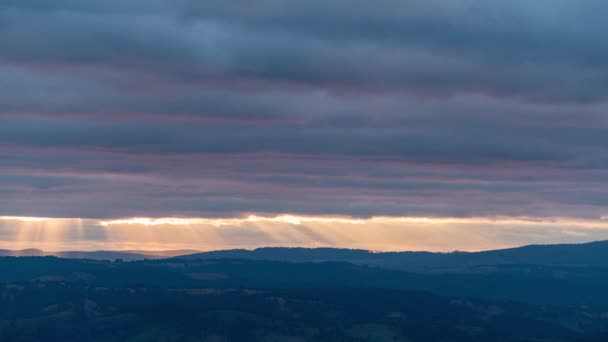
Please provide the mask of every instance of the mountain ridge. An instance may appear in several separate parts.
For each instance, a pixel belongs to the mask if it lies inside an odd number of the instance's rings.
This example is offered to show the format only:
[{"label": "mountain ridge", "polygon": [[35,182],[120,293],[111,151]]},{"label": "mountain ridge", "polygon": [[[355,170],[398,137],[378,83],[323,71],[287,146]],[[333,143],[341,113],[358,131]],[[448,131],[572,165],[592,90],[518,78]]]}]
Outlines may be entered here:
[{"label": "mountain ridge", "polygon": [[108,260],[114,260],[121,259],[125,261],[132,261],[150,259],[157,259],[168,258],[198,251],[193,250],[172,250],[158,251],[136,250],[116,250],[74,251],[46,251],[38,249],[26,249],[16,250],[0,249],[0,257],[19,257],[42,256],[53,256],[62,258],[77,259]]},{"label": "mountain ridge", "polygon": [[302,262],[342,261],[359,264],[409,270],[436,269],[447,269],[498,264],[537,264],[559,266],[581,266],[608,267],[608,241],[595,241],[581,244],[563,244],[529,245],[518,247],[476,252],[464,252],[460,251],[446,252],[411,251],[397,252],[378,252],[360,249],[282,247],[264,247],[251,250],[239,249],[204,252],[188,255],[177,256],[176,259],[222,259],[229,258]]},{"label": "mountain ridge", "polygon": [[62,258],[80,259],[133,261],[149,259],[235,259],[242,259],[299,262],[317,262],[334,261],[395,269],[419,271],[469,271],[479,266],[492,265],[519,264],[565,266],[608,267],[608,240],[575,244],[539,244],[493,250],[474,252],[457,251],[451,252],[410,251],[394,252],[381,252],[369,250],[328,247],[311,248],[299,247],[262,247],[254,249],[231,249],[192,253],[194,250],[169,250],[165,251],[125,250],[70,251],[50,252],[37,249],[8,250],[0,249],[0,256],[54,256]]}]

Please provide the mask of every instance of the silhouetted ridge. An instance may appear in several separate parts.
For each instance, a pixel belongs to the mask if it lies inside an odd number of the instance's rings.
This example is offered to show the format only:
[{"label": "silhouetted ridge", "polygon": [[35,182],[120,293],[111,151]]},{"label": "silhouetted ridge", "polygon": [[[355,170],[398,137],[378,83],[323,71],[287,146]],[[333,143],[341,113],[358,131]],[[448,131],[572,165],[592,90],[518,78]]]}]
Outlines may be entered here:
[{"label": "silhouetted ridge", "polygon": [[36,249],[11,250],[7,250],[3,249],[1,250],[0,251],[0,256],[41,256],[45,255],[44,251]]},{"label": "silhouetted ridge", "polygon": [[52,252],[35,249],[25,249],[21,250],[0,250],[0,256],[26,257],[27,256],[54,256],[62,258],[79,259],[108,260],[114,260],[121,259],[125,261],[131,261],[149,259],[155,259],[171,257],[179,255],[188,254],[195,252],[194,250],[178,250],[156,251],[137,250],[127,251],[106,251],[102,250],[96,251],[64,251]]},{"label": "silhouetted ridge", "polygon": [[206,252],[176,257],[182,259],[212,259],[235,258],[258,260],[268,260],[298,262],[340,261],[361,264],[403,269],[449,269],[485,265],[508,264],[530,264],[564,266],[585,266],[608,267],[608,241],[599,241],[590,243],[578,244],[534,245],[498,250],[478,252],[456,252],[444,253],[422,252],[378,252],[356,249],[281,247],[268,247],[251,250],[237,249]]}]

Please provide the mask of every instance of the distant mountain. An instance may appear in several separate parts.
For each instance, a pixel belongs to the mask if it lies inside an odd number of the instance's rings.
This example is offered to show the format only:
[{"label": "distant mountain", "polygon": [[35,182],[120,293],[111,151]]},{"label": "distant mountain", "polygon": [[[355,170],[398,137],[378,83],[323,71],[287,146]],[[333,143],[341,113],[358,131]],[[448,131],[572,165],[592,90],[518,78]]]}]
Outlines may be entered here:
[{"label": "distant mountain", "polygon": [[423,252],[377,252],[357,249],[268,247],[251,250],[239,249],[214,251],[198,253],[193,250],[148,251],[144,250],[100,251],[72,251],[48,252],[36,249],[12,250],[0,250],[0,256],[55,256],[65,258],[103,260],[117,260],[132,261],[149,259],[173,258],[190,260],[227,259],[238,259],[301,262],[346,262],[361,265],[377,266],[386,268],[422,272],[478,272],[481,266],[504,265],[535,265],[577,267],[608,267],[608,241],[599,241],[590,243],[576,244],[534,245],[506,249],[477,252],[457,252],[445,253]]},{"label": "distant mountain", "polygon": [[157,258],[162,258],[162,256],[158,256],[141,254],[127,252],[117,251],[65,251],[61,252],[49,252],[44,255],[55,256],[63,258],[82,259],[105,260],[116,260],[121,259],[125,261],[131,261],[148,259]]},{"label": "distant mountain", "polygon": [[120,252],[142,255],[146,256],[163,257],[168,257],[166,258],[184,255],[189,255],[201,252],[198,250],[184,249],[182,250],[162,250],[158,251],[138,250],[125,250]]},{"label": "distant mountain", "polygon": [[0,249],[0,256],[42,256],[46,255],[44,251],[36,249],[11,250]]},{"label": "distant mountain", "polygon": [[532,245],[515,248],[478,252],[458,252],[444,253],[422,252],[377,252],[353,249],[323,248],[260,248],[252,250],[240,249],[206,252],[177,257],[181,259],[220,259],[233,258],[259,260],[268,260],[298,262],[313,262],[338,261],[366,265],[373,265],[397,269],[423,271],[463,271],[483,265],[528,264],[558,266],[581,266],[608,267],[608,240],[581,244]]},{"label": "distant mountain", "polygon": [[37,249],[24,249],[22,250],[0,250],[0,256],[12,256],[16,257],[37,256],[54,256],[62,258],[81,259],[104,260],[112,260],[110,261],[121,259],[125,261],[132,261],[148,259],[155,259],[171,257],[198,252],[195,250],[179,250],[157,251],[136,250],[116,251],[69,251],[49,252]]},{"label": "distant mountain", "polygon": [[124,251],[75,251],[53,252],[48,252],[43,255],[55,256],[65,258],[89,259],[98,260],[114,260],[121,259],[125,261],[131,261],[149,259],[155,259],[179,256],[180,255],[188,254],[198,251],[192,250],[179,250],[157,251],[135,250],[126,250]]}]

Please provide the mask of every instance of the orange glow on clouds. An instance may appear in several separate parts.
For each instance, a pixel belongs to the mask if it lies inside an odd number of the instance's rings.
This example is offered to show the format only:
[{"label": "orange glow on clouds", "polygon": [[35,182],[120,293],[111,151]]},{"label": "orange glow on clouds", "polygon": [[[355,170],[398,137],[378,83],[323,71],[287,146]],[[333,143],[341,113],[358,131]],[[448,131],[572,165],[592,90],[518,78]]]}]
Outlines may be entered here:
[{"label": "orange glow on clouds", "polygon": [[311,222],[322,223],[364,224],[366,220],[362,219],[352,219],[336,217],[319,217],[305,216],[283,215],[272,217],[268,217],[252,215],[243,218],[155,218],[134,218],[100,221],[99,224],[103,226],[120,225],[132,225],[136,224],[149,226],[168,225],[182,225],[203,224],[217,226],[222,226],[237,225],[246,223],[265,222],[275,222],[299,225]]},{"label": "orange glow on clouds", "polygon": [[500,225],[563,225],[592,228],[608,228],[608,219],[604,216],[597,220],[591,220],[567,218],[545,218],[523,217],[447,217],[391,217],[379,216],[367,218],[354,218],[319,216],[284,215],[274,216],[264,216],[250,215],[243,218],[181,218],[175,217],[157,218],[141,217],[98,221],[101,226],[124,225],[138,225],[151,226],[174,225],[196,225],[229,226],[260,222],[299,225],[309,223],[326,223],[360,225],[373,223],[382,224],[402,223],[406,224],[410,223],[436,225],[445,224],[477,224]]},{"label": "orange glow on clouds", "polygon": [[49,220],[53,220],[51,218],[37,217],[31,217],[11,216],[0,216],[0,220],[6,220],[11,221],[11,220],[15,221],[28,222],[41,222]]}]

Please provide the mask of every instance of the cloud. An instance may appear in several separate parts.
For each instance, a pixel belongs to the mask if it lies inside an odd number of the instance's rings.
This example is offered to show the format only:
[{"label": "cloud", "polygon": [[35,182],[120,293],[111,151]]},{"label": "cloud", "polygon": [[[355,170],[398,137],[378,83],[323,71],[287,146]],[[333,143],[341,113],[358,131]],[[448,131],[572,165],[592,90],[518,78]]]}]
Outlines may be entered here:
[{"label": "cloud", "polygon": [[71,2],[21,4],[7,4],[0,13],[3,23],[0,39],[4,47],[0,56],[5,62],[52,67],[96,67],[152,73],[179,82],[255,80],[322,87],[398,89],[434,95],[478,93],[553,102],[584,102],[604,99],[606,49],[602,43],[605,21],[599,15],[607,6],[598,1],[581,4],[566,1],[529,3],[517,1],[498,5],[480,1],[410,1],[406,4],[390,0],[375,3],[338,1],[330,3],[315,1],[302,5],[287,4],[283,1],[267,1],[260,5],[189,1],[137,1],[125,6],[114,1],[84,5]]},{"label": "cloud", "polygon": [[598,1],[511,1],[493,5],[485,1],[309,1],[297,4],[270,0],[254,5],[247,2],[169,0],[103,1],[6,1],[0,9],[0,203],[5,215],[104,218],[148,216],[237,216],[249,213],[373,216],[377,215],[454,216],[502,215],[600,217],[608,201],[606,195],[608,132],[606,91],[608,51],[604,42],[606,3]]},{"label": "cloud", "polygon": [[345,215],[364,217],[379,215],[450,216],[508,215],[515,216],[565,216],[595,218],[605,215],[605,185],[608,175],[603,168],[553,167],[542,162],[489,165],[465,163],[451,164],[367,158],[304,156],[284,154],[160,154],[107,151],[103,150],[31,147],[0,152],[4,165],[0,173],[0,205],[5,215],[57,217],[70,217],[76,214],[82,217],[103,218],[150,216],[237,216],[247,213],[281,213]]}]

